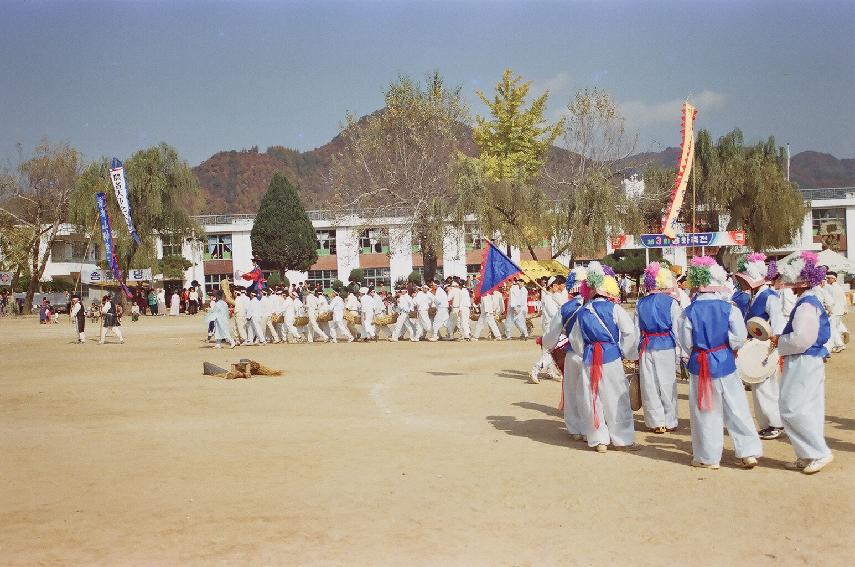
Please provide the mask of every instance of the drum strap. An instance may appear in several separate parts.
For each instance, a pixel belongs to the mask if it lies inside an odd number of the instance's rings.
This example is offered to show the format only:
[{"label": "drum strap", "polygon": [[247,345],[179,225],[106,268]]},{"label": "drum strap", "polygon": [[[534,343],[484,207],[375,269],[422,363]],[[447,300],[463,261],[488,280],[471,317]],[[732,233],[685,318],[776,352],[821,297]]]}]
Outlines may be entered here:
[{"label": "drum strap", "polygon": [[650,341],[650,337],[662,337],[671,335],[670,331],[659,332],[653,333],[645,331],[642,331],[643,340],[640,346],[640,352],[642,355],[648,346]]},{"label": "drum strap", "polygon": [[727,343],[705,350],[696,347],[692,350],[698,354],[699,371],[698,392],[698,397],[697,401],[698,409],[702,411],[708,411],[712,409],[712,395],[711,378],[709,368],[708,354],[714,352],[722,350],[728,347]]}]

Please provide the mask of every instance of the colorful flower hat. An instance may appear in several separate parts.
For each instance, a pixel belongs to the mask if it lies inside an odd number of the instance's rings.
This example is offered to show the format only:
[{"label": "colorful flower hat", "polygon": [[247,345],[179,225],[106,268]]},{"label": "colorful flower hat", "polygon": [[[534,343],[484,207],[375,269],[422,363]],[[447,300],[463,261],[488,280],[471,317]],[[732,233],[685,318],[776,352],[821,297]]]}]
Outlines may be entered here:
[{"label": "colorful flower hat", "polygon": [[672,271],[658,262],[654,261],[649,264],[645,270],[644,275],[644,286],[648,291],[661,290],[671,291],[676,287],[676,280]]},{"label": "colorful flower hat", "polygon": [[620,300],[620,291],[614,270],[610,266],[605,266],[599,262],[594,261],[589,263],[585,280],[581,290],[586,297],[591,297],[597,294],[601,295],[610,299],[616,300]]},{"label": "colorful flower hat", "polygon": [[699,289],[702,292],[720,292],[728,290],[727,281],[727,273],[722,266],[717,263],[714,258],[707,256],[698,256],[692,258],[689,263],[687,277],[690,287]]},{"label": "colorful flower hat", "polygon": [[766,263],[766,255],[760,252],[753,252],[740,258],[737,269],[737,273],[733,276],[744,283],[750,290],[761,286],[769,279],[768,272],[768,267]]},{"label": "colorful flower hat", "polygon": [[788,286],[795,287],[806,285],[810,287],[814,287],[818,285],[825,279],[826,269],[824,266],[817,266],[818,257],[817,254],[809,251],[803,251],[800,255],[781,265],[778,269],[784,281]]},{"label": "colorful flower hat", "polygon": [[567,275],[565,285],[567,290],[571,293],[580,293],[582,284],[585,280],[587,276],[587,269],[582,266],[577,266],[570,270]]}]

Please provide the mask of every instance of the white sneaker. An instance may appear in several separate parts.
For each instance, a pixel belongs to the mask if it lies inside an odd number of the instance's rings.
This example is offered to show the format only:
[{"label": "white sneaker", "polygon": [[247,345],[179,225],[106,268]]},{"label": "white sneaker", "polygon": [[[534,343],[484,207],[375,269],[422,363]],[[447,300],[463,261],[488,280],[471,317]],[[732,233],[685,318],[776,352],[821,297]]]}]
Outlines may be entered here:
[{"label": "white sneaker", "polygon": [[529,378],[528,382],[532,384],[539,384],[540,382],[536,372],[532,372],[529,377]]},{"label": "white sneaker", "polygon": [[601,453],[606,453],[609,447],[605,444],[597,444],[595,448],[596,452]]},{"label": "white sneaker", "polygon": [[828,464],[832,462],[834,458],[832,454],[827,455],[829,456],[818,459],[811,460],[807,466],[802,470],[803,473],[808,475],[817,473],[821,470]]},{"label": "white sneaker", "polygon": [[703,468],[717,470],[720,468],[720,464],[709,464],[698,461],[693,459],[690,466],[697,468]]},{"label": "white sneaker", "polygon": [[740,459],[738,463],[741,468],[748,469],[753,469],[758,463],[757,457],[750,456]]},{"label": "white sneaker", "polygon": [[808,465],[810,461],[805,460],[801,459],[797,459],[796,461],[787,463],[785,466],[788,470],[797,470],[801,471]]}]

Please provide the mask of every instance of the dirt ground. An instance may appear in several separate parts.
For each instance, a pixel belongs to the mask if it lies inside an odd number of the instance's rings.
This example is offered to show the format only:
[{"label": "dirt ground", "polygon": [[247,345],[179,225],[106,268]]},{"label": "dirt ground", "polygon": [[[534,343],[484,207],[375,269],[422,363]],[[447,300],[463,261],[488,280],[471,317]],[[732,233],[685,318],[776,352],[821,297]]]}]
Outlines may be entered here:
[{"label": "dirt ground", "polygon": [[[680,430],[665,437],[646,433],[637,414],[639,453],[596,453],[568,438],[556,408],[560,394],[559,382],[526,383],[527,372],[540,352],[533,342],[272,345],[215,351],[202,342],[203,319],[184,317],[125,322],[126,344],[103,345],[75,345],[69,323],[41,328],[33,319],[0,321],[0,565],[622,565],[851,565],[855,554],[855,372],[855,348],[835,356],[827,366],[827,438],[837,460],[819,474],[809,477],[783,468],[794,456],[786,438],[764,442],[766,455],[752,472],[735,468],[729,439],[721,471],[691,469],[686,385],[680,384]],[[245,355],[286,371],[284,376],[229,381],[201,376],[203,360],[225,365]]]}]

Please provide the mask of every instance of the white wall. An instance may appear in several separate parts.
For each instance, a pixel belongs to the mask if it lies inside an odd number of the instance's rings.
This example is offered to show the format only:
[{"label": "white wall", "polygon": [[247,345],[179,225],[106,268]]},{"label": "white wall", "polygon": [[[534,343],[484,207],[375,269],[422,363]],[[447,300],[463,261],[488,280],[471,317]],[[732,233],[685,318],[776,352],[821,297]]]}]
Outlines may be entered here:
[{"label": "white wall", "polygon": [[336,228],[337,263],[338,275],[338,279],[347,284],[349,275],[353,269],[359,268],[359,258],[358,235],[356,230],[352,227]]},{"label": "white wall", "polygon": [[466,252],[463,231],[459,228],[450,226],[443,238],[443,278],[454,276],[466,277]]},{"label": "white wall", "polygon": [[396,226],[392,226],[389,230],[390,252],[390,278],[393,286],[398,279],[402,278],[406,279],[412,271],[413,267],[412,248],[412,234],[408,227]]}]

